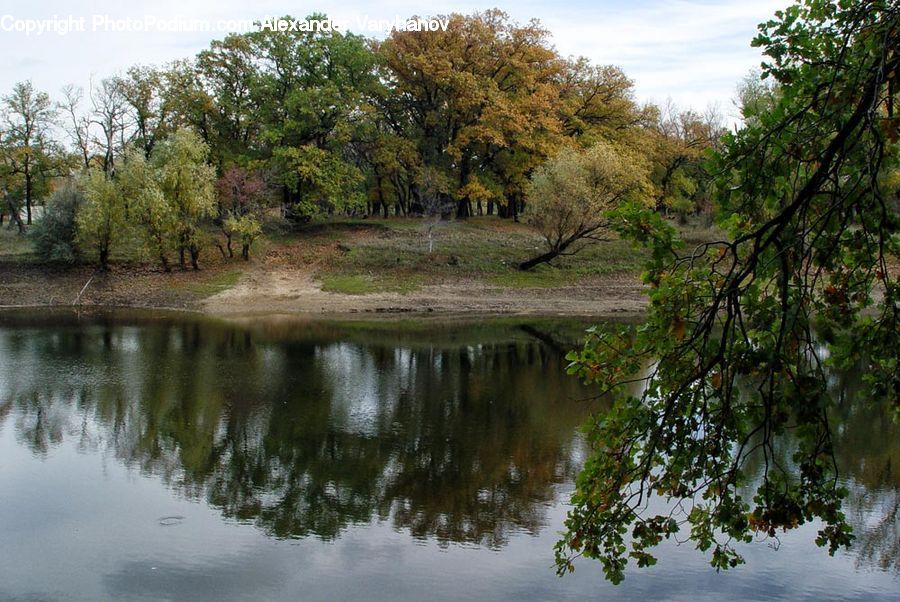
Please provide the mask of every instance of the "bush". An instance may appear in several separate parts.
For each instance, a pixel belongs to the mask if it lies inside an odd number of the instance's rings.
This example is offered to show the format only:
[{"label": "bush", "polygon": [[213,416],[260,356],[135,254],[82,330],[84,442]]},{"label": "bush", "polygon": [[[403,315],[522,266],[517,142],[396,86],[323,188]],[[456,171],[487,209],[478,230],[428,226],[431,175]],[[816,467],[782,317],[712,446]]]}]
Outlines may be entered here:
[{"label": "bush", "polygon": [[50,195],[46,203],[45,210],[41,218],[32,228],[31,235],[34,240],[34,247],[39,257],[46,261],[73,264],[79,259],[75,239],[77,229],[76,222],[76,215],[79,208],[84,202],[84,196],[74,182],[70,181]]}]

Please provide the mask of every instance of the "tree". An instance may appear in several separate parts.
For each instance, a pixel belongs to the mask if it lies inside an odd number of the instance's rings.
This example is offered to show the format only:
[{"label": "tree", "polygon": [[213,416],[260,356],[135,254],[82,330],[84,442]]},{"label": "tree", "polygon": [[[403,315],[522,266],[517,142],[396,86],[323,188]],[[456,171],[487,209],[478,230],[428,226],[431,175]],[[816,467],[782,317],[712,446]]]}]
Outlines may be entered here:
[{"label": "tree", "polygon": [[201,224],[203,219],[214,215],[216,207],[214,190],[215,174],[214,168],[207,164],[208,146],[192,129],[179,129],[167,139],[157,145],[151,157],[151,162],[157,173],[156,177],[160,191],[172,211],[180,265],[185,268],[185,254],[189,252],[192,269],[199,270],[199,256],[205,239]]},{"label": "tree", "polygon": [[742,119],[747,125],[760,126],[759,118],[774,108],[779,93],[777,84],[770,79],[763,79],[760,70],[753,70],[742,79],[737,88],[735,103],[740,112]]},{"label": "tree", "polygon": [[15,221],[17,228],[17,232],[21,235],[25,234],[26,230],[25,224],[21,217],[21,211],[22,207],[21,198],[15,193],[21,189],[22,174],[17,171],[13,158],[15,151],[0,144],[0,193],[2,197],[0,201],[0,226],[4,215],[9,213],[9,229]]},{"label": "tree", "polygon": [[673,211],[683,216],[706,204],[702,201],[707,194],[712,178],[704,166],[705,153],[714,148],[724,133],[719,112],[712,106],[703,114],[690,110],[679,110],[672,102],[667,102],[661,109],[650,130],[650,157],[653,165],[652,176],[656,189],[656,209],[667,214]]},{"label": "tree", "polygon": [[[449,15],[447,30],[433,32],[393,31],[385,41],[376,45],[390,93],[398,102],[386,106],[389,120],[403,136],[415,142],[423,165],[444,171],[452,186],[451,195],[457,203],[456,217],[464,218],[472,214],[480,199],[469,195],[492,191],[491,198],[511,207],[503,213],[513,216],[527,180],[527,173],[557,149],[562,138],[562,127],[556,116],[558,93],[557,79],[564,65],[549,45],[548,32],[535,21],[522,25],[514,24],[503,11],[491,10],[469,16],[455,14]],[[470,186],[470,181],[477,177],[480,183]]]},{"label": "tree", "polygon": [[123,93],[123,84],[121,79],[112,77],[103,79],[97,84],[91,86],[90,93],[92,107],[91,120],[88,125],[96,125],[100,131],[100,136],[93,139],[92,143],[96,145],[102,153],[102,167],[104,172],[111,175],[114,171],[116,158],[124,151],[126,140],[128,105]]},{"label": "tree", "polygon": [[82,88],[70,84],[63,87],[64,100],[57,104],[57,108],[64,113],[68,122],[66,129],[67,133],[77,148],[84,170],[90,169],[92,156],[90,130],[91,120],[90,116],[82,113],[80,107],[84,93]]},{"label": "tree", "polygon": [[4,135],[2,144],[8,148],[7,158],[12,172],[21,174],[23,187],[22,194],[25,201],[26,221],[29,226],[32,222],[32,209],[36,195],[45,191],[48,177],[52,167],[50,141],[49,137],[56,115],[52,102],[46,93],[35,90],[31,81],[17,83],[10,94],[3,97],[2,102],[4,112],[2,129]]},{"label": "tree", "polygon": [[365,203],[360,187],[363,181],[362,173],[353,165],[343,160],[339,153],[307,144],[295,147],[283,147],[276,149],[273,158],[273,163],[280,174],[281,182],[289,192],[290,204],[284,208],[284,216],[298,221],[305,222],[318,215],[363,208]]},{"label": "tree", "polygon": [[104,171],[95,168],[88,171],[84,177],[84,190],[85,202],[81,204],[76,216],[77,233],[76,242],[80,248],[95,254],[99,268],[103,271],[108,270],[109,259],[112,248],[125,237],[125,220],[124,201],[117,186]]},{"label": "tree", "polygon": [[255,112],[262,99],[253,95],[259,78],[259,65],[254,54],[253,38],[243,35],[229,35],[225,39],[212,41],[209,49],[201,52],[197,58],[197,68],[205,88],[214,102],[210,117],[212,127],[210,145],[214,163],[221,168],[223,164],[237,160],[240,156],[251,156],[260,150],[258,136],[262,124]]},{"label": "tree", "polygon": [[161,188],[159,180],[160,176],[155,167],[146,159],[144,147],[132,147],[125,155],[124,161],[116,175],[116,183],[123,198],[127,200],[130,218],[142,228],[145,246],[150,255],[158,258],[164,271],[169,273],[170,269],[168,254],[174,247],[173,240],[177,235],[176,207],[168,202]]},{"label": "tree", "polygon": [[236,237],[239,241],[241,245],[241,256],[245,261],[249,260],[249,256],[250,248],[255,240],[260,236],[262,231],[259,221],[253,215],[244,215],[240,216],[229,216],[225,221],[222,229],[228,232],[229,250],[232,237]]},{"label": "tree", "polygon": [[566,61],[564,69],[559,77],[559,100],[561,117],[566,134],[572,137],[585,139],[587,144],[600,139],[620,141],[626,134],[637,126],[651,123],[654,111],[652,106],[639,107],[634,98],[633,83],[620,68],[609,65],[594,65],[585,57]]},{"label": "tree", "polygon": [[165,73],[162,69],[143,66],[134,66],[129,68],[126,74],[118,79],[118,86],[121,96],[127,106],[129,125],[133,126],[133,140],[143,151],[149,157],[156,143],[168,133],[170,105],[166,98]]},{"label": "tree", "polygon": [[217,240],[217,244],[224,258],[233,257],[232,240],[236,235],[242,245],[242,258],[249,260],[249,249],[253,242],[261,233],[259,221],[268,193],[266,182],[259,174],[248,171],[242,167],[232,166],[216,181],[216,190],[218,202],[218,212],[216,220],[227,241],[224,249]]},{"label": "tree", "polygon": [[[655,214],[628,207],[620,212],[620,231],[653,249],[646,276],[652,298],[646,323],[639,327],[591,333],[582,351],[570,355],[570,371],[615,396],[613,410],[591,422],[588,438],[594,450],[578,480],[563,539],[556,545],[559,571],[572,570],[575,556],[599,559],[609,580],[621,581],[629,558],[646,567],[656,560],[647,550],[684,529],[701,551],[712,550],[711,563],[721,570],[743,562],[733,544],[816,520],[823,522],[816,541],[833,553],[853,539],[842,509],[843,490],[836,472],[829,412],[840,392],[829,388],[824,367],[862,372],[866,385],[860,399],[888,401],[900,417],[898,359],[898,286],[895,269],[898,253],[898,120],[895,110],[900,73],[900,10],[895,2],[868,0],[853,3],[806,0],[781,11],[761,27],[754,44],[765,50],[764,77],[776,80],[780,91],[772,105],[736,135],[730,135],[714,169],[720,176],[719,214],[730,237],[683,252],[670,228]],[[779,434],[792,432],[793,464],[778,463]],[[752,484],[747,467],[753,457],[763,468],[749,500],[741,488]],[[670,511],[652,516],[646,503],[652,495],[669,501]],[[627,382],[639,381],[643,391],[632,396],[625,391]]]},{"label": "tree", "polygon": [[585,150],[567,148],[534,172],[527,193],[529,223],[537,228],[544,240],[547,251],[519,264],[520,270],[527,270],[565,254],[575,254],[583,247],[571,248],[575,243],[584,244],[597,239],[597,233],[609,225],[609,212],[629,200],[640,200],[648,196],[647,166],[642,158],[632,151],[604,142],[599,142]]},{"label": "tree", "polygon": [[[212,156],[213,147],[220,144],[216,130],[215,109],[215,100],[204,86],[204,80],[195,60],[184,59],[171,62],[161,71],[160,84],[164,89],[161,93],[161,106],[165,108],[166,122],[165,131],[168,135],[179,129],[190,129],[196,132],[202,141],[210,147],[210,152]],[[218,162],[218,155],[213,155]]]},{"label": "tree", "polygon": [[30,234],[34,241],[35,249],[40,257],[47,261],[69,264],[75,263],[78,258],[78,251],[76,243],[77,227],[76,219],[79,211],[84,202],[84,195],[75,182],[70,180],[53,192],[47,200],[43,216],[36,224]]},{"label": "tree", "polygon": [[[244,91],[233,89],[220,101],[229,129],[240,133],[246,126],[238,116],[252,105],[259,132],[259,144],[255,154],[264,160],[281,181],[284,216],[305,221],[318,214],[342,210],[352,211],[365,205],[361,187],[363,178],[357,166],[350,162],[347,153],[353,127],[351,117],[361,110],[368,90],[377,84],[374,68],[375,57],[361,36],[333,31],[274,32],[262,30],[245,35],[250,49],[246,50],[234,40],[229,43],[228,60],[221,54],[227,50],[222,46],[214,46],[201,60],[205,70],[220,74],[215,79],[218,89],[229,80],[220,75],[223,61],[245,70],[245,52],[255,59],[256,70],[250,74],[250,99],[243,98]],[[308,20],[324,20],[323,15],[311,15]]]}]

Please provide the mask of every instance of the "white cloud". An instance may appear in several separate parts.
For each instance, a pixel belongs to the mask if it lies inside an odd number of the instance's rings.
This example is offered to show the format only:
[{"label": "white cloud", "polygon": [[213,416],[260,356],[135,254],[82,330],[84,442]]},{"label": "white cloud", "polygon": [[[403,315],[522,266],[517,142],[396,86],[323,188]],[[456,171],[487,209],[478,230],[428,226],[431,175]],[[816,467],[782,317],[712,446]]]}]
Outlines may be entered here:
[{"label": "white cloud", "polygon": [[564,54],[584,55],[597,62],[619,65],[635,81],[637,94],[642,99],[659,101],[671,96],[679,104],[702,108],[709,104],[719,104],[724,110],[731,102],[737,82],[751,69],[760,65],[761,53],[750,46],[757,24],[771,17],[774,11],[784,7],[786,0],[764,0],[753,2],[704,2],[680,0],[665,0],[631,9],[605,7],[587,12],[580,21],[574,18],[579,13],[572,11],[547,19],[545,23],[553,33],[557,48]]}]

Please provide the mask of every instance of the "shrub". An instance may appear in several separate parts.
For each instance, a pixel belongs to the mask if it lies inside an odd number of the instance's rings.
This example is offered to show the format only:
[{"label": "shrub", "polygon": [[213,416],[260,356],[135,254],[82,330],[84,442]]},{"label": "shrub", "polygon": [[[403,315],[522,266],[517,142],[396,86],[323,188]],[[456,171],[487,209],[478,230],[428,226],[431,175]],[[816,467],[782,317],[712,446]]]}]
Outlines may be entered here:
[{"label": "shrub", "polygon": [[74,181],[69,181],[62,187],[53,192],[47,200],[44,212],[41,218],[33,227],[31,232],[34,242],[35,251],[44,261],[72,264],[78,260],[78,252],[75,241],[77,229],[76,220],[77,213],[84,200],[83,194],[78,188]]}]

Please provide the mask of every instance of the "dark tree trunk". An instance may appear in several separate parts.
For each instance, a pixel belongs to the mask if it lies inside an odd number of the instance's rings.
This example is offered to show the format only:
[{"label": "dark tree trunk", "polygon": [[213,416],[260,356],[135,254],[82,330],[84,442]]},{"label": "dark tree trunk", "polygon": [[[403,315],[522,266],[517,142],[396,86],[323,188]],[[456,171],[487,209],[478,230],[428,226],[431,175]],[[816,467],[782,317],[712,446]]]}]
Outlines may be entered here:
[{"label": "dark tree trunk", "polygon": [[[470,164],[469,155],[464,153],[460,162],[460,171],[459,184],[460,188],[465,187],[469,180]],[[469,198],[467,197],[458,200],[457,205],[456,217],[459,219],[465,219],[472,216],[472,206]]]},{"label": "dark tree trunk", "polygon": [[457,203],[456,217],[460,219],[465,219],[470,217],[469,204],[467,199],[459,199]]},{"label": "dark tree trunk", "polygon": [[519,264],[519,270],[526,271],[542,263],[548,262],[562,254],[571,244],[589,233],[588,231],[583,233],[575,235],[555,245],[547,252],[532,258]]},{"label": "dark tree trunk", "polygon": [[408,213],[409,187],[404,186],[398,176],[392,175],[390,178],[395,191],[395,215],[398,216],[402,215],[404,216]]},{"label": "dark tree trunk", "polygon": [[13,221],[17,224],[19,234],[24,234],[25,230],[25,226],[22,220],[19,212],[13,204],[12,200],[7,194],[7,202],[9,210],[10,218],[10,228]]},{"label": "dark tree trunk", "polygon": [[281,212],[282,218],[287,218],[290,214],[290,209],[291,201],[289,188],[285,184],[282,188],[282,203]]},{"label": "dark tree trunk", "polygon": [[31,174],[26,174],[25,183],[26,219],[28,225],[32,225],[32,206],[33,184]]},{"label": "dark tree trunk", "polygon": [[107,247],[101,247],[99,251],[99,256],[100,270],[105,272],[108,268],[109,250]]},{"label": "dark tree trunk", "polygon": [[546,263],[559,256],[561,252],[560,250],[551,250],[551,251],[537,256],[519,264],[519,270],[526,271],[542,263]]}]

